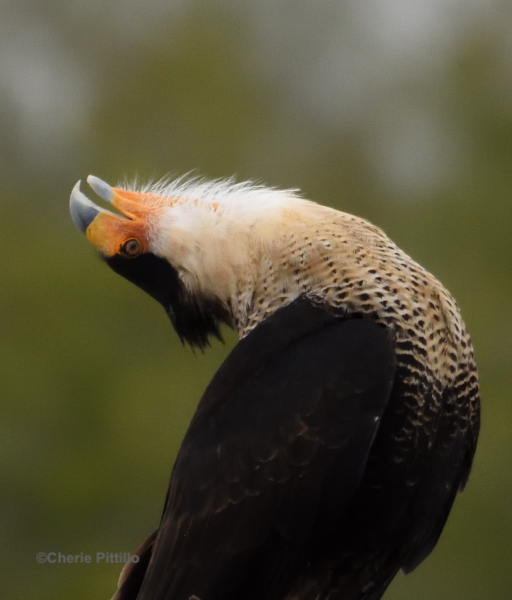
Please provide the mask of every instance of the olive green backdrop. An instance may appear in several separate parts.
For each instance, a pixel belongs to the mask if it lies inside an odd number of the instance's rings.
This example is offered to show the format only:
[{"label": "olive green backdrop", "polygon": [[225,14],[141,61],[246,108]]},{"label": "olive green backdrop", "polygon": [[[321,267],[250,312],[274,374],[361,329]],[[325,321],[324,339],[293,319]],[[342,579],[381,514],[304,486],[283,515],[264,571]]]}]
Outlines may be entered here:
[{"label": "olive green backdrop", "polygon": [[[92,173],[114,184],[126,176],[145,179],[193,171],[211,178],[230,176],[301,189],[307,197],[365,217],[383,228],[400,246],[440,278],[458,299],[476,348],[483,399],[483,427],[473,473],[465,493],[459,497],[437,549],[411,576],[398,575],[386,599],[510,599],[512,586],[512,408],[510,400],[512,349],[511,263],[512,184],[512,5],[496,1],[339,2],[273,1],[151,1],[27,2],[0,0],[0,397],[0,592],[3,599],[107,599],[114,591],[120,565],[95,562],[96,552],[130,552],[157,526],[174,457],[200,394],[235,340],[232,334],[203,355],[182,347],[159,305],[109,270],[70,222],[67,200],[74,183]],[[93,555],[92,564],[38,564],[38,552]]]}]

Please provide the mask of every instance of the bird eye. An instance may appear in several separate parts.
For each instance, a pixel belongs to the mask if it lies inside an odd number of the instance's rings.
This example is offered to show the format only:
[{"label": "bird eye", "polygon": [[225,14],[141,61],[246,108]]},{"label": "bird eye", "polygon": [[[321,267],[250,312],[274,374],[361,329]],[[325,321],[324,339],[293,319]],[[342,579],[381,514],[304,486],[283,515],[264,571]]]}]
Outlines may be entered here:
[{"label": "bird eye", "polygon": [[124,256],[129,258],[133,258],[137,256],[141,253],[141,245],[138,240],[133,238],[126,241],[121,247],[121,252]]}]

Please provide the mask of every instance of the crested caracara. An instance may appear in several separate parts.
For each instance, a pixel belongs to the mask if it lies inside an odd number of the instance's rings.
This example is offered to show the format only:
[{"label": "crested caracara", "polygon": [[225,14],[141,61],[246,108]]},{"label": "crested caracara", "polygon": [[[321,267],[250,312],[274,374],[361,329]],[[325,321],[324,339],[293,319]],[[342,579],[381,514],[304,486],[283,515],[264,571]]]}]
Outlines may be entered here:
[{"label": "crested caracara", "polygon": [[471,342],[454,299],[435,278],[399,249],[381,230],[362,219],[305,200],[293,192],[230,182],[176,181],[128,189],[114,188],[92,175],[87,180],[94,191],[118,210],[118,214],[96,206],[75,185],[70,202],[71,217],[111,268],[161,302],[181,340],[202,349],[223,323],[237,330],[239,341],[202,396],[174,464],[161,522],[138,550],[139,562],[124,568],[115,600],[379,600],[398,571],[412,571],[435,547],[458,491],[464,487],[470,471],[479,431],[479,387]]}]

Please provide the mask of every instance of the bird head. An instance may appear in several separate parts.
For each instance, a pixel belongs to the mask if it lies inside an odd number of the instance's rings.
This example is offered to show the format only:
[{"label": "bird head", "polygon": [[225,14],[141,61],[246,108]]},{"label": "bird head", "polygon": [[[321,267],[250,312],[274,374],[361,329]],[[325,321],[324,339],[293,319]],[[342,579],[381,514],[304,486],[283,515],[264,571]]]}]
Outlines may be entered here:
[{"label": "bird head", "polygon": [[193,181],[178,180],[174,182],[149,185],[135,191],[112,187],[97,177],[89,176],[87,180],[94,192],[118,212],[99,207],[83,194],[78,181],[71,194],[70,207],[72,219],[112,269],[144,290],[163,305],[182,341],[198,347],[206,346],[210,336],[220,337],[219,326],[224,323],[241,331],[246,324],[257,296],[273,278],[279,281],[279,290],[288,290],[291,302],[299,293],[287,279],[287,273],[275,273],[283,268],[282,249],[288,243],[283,224],[296,221],[297,206],[303,203],[314,205],[298,198],[293,191],[278,191],[245,183]]},{"label": "bird head", "polygon": [[208,345],[210,336],[220,338],[219,326],[223,322],[232,325],[229,312],[223,300],[206,289],[198,290],[193,284],[198,275],[187,276],[188,262],[187,255],[197,252],[193,238],[183,225],[183,207],[178,206],[183,200],[178,197],[171,197],[148,191],[131,191],[112,187],[97,177],[89,176],[87,180],[92,189],[103,200],[120,212],[116,213],[96,205],[80,191],[80,180],[73,188],[70,199],[70,210],[73,222],[99,252],[101,256],[112,269],[142,289],[162,304],[182,342],[187,342],[192,346],[202,348]]}]

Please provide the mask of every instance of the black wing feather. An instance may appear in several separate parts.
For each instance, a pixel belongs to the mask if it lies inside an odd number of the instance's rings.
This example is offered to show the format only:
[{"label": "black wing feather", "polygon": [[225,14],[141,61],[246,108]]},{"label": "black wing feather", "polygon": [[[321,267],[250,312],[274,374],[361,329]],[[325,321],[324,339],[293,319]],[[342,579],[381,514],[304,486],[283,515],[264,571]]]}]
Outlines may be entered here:
[{"label": "black wing feather", "polygon": [[362,320],[341,320],[301,298],[268,318],[236,346],[208,387],[193,418],[174,467],[164,512],[139,600],[187,600],[194,595],[203,600],[221,600],[277,597],[290,587],[299,569],[316,561],[330,546],[334,529],[363,474],[369,452],[391,393],[395,374],[395,361],[392,340],[384,327]]}]

